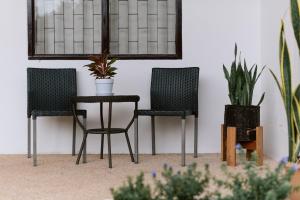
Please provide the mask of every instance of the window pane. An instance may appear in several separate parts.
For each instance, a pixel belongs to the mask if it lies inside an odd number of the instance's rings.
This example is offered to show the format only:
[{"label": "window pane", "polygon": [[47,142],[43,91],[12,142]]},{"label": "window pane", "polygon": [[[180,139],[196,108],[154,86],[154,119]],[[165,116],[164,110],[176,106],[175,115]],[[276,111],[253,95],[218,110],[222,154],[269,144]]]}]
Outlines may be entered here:
[{"label": "window pane", "polygon": [[175,38],[176,34],[176,0],[109,0],[110,12],[110,52],[113,54],[175,54],[176,52]]},{"label": "window pane", "polygon": [[35,54],[97,54],[101,53],[101,37],[102,15],[102,10],[101,8],[102,0],[35,0]]}]

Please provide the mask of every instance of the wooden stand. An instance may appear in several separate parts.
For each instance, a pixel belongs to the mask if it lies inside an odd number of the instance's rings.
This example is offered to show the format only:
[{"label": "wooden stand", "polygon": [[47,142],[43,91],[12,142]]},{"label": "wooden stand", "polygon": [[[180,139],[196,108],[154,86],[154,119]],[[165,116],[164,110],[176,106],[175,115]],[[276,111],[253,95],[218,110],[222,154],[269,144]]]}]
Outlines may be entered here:
[{"label": "wooden stand", "polygon": [[[291,182],[293,187],[298,187],[300,184],[300,168],[292,177]],[[299,200],[300,198],[300,191],[295,191],[294,193],[293,191],[290,197],[290,200]]]},{"label": "wooden stand", "polygon": [[[237,140],[236,127],[228,127],[226,128],[223,124],[221,127],[221,158],[222,162],[227,160],[227,164],[230,166],[236,166],[236,146]],[[256,139],[255,141],[247,142],[240,142],[241,146],[247,150],[246,155],[247,160],[249,160],[253,151],[256,151],[257,155],[257,165],[263,165],[263,127],[256,127]]]}]

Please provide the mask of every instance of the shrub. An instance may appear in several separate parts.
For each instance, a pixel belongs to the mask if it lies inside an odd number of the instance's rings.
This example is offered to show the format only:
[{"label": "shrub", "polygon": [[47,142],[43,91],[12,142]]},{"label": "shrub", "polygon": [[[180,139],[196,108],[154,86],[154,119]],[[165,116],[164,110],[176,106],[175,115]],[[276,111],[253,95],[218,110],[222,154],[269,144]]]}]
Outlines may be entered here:
[{"label": "shrub", "polygon": [[151,190],[149,185],[145,185],[144,182],[144,175],[142,172],[139,176],[138,175],[133,183],[133,181],[131,177],[128,178],[126,185],[122,186],[116,190],[112,189],[112,193],[114,200],[152,200],[151,194]]},{"label": "shrub", "polygon": [[156,173],[153,173],[155,189],[152,191],[150,186],[144,183],[144,175],[143,173],[138,176],[134,183],[130,177],[126,184],[116,190],[112,190],[114,200],[285,200],[294,189],[290,182],[292,176],[297,169],[291,168],[287,170],[285,167],[286,162],[280,162],[278,166],[273,170],[267,167],[257,167],[255,160],[243,163],[243,170],[239,173],[229,172],[227,166],[223,165],[222,168],[226,179],[211,175],[207,164],[204,171],[198,171],[195,164],[189,166],[186,171],[175,173],[172,168],[165,165],[162,174],[161,181],[156,177]]},{"label": "shrub", "polygon": [[157,193],[155,199],[160,200],[169,200],[173,199],[180,200],[193,200],[197,197],[204,199],[206,198],[204,193],[206,188],[208,187],[210,175],[208,165],[206,165],[204,173],[196,170],[196,164],[192,164],[194,165],[189,166],[186,171],[182,173],[180,172],[174,173],[172,167],[165,166],[162,173],[163,181],[156,180],[156,189]]}]

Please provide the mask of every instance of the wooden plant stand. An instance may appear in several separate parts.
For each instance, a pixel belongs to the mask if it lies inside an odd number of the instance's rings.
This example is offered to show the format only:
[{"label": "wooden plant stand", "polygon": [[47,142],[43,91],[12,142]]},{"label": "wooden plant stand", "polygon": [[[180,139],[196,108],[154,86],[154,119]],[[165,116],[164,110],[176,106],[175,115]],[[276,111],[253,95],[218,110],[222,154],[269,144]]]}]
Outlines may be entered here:
[{"label": "wooden plant stand", "polygon": [[[236,127],[225,127],[223,124],[221,127],[221,160],[223,161],[227,161],[228,166],[236,166],[236,148],[237,140]],[[256,139],[255,141],[245,142],[240,142],[241,146],[247,150],[246,154],[247,160],[249,160],[252,152],[256,151],[257,155],[257,165],[263,165],[263,127],[256,127]]]}]

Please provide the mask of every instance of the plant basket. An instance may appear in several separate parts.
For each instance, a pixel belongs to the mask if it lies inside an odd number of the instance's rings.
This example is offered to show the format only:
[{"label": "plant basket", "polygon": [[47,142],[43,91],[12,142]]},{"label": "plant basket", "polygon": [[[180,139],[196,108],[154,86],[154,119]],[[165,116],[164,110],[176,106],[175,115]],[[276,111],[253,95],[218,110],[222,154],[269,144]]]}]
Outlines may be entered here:
[{"label": "plant basket", "polygon": [[256,133],[255,129],[260,126],[260,107],[258,106],[249,106],[229,105],[225,105],[224,124],[225,127],[231,126],[232,127],[236,127],[237,129],[237,142],[247,142],[256,140]]}]

